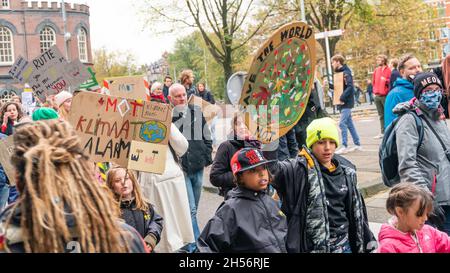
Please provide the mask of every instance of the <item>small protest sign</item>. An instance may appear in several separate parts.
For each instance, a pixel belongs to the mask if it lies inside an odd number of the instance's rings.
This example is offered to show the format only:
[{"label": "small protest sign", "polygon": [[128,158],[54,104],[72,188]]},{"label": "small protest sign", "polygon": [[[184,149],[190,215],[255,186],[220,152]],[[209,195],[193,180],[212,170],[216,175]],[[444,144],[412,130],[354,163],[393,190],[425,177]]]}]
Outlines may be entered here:
[{"label": "small protest sign", "polygon": [[123,77],[111,79],[108,79],[108,88],[112,96],[116,96],[124,98],[134,99],[141,100],[146,100],[146,88],[144,80],[142,76],[134,76],[132,77]]},{"label": "small protest sign", "polygon": [[202,111],[203,115],[205,119],[208,123],[221,112],[221,108],[218,106],[210,103],[197,96],[193,95],[191,95],[188,101],[188,104],[198,106]]},{"label": "small protest sign", "polygon": [[14,147],[13,136],[9,136],[9,137],[2,139],[0,139],[0,163],[4,170],[9,180],[11,186],[13,186],[16,184],[15,177],[15,171],[13,166],[10,161],[12,156]]},{"label": "small protest sign", "polygon": [[[132,169],[138,167],[140,171],[151,172],[158,172],[161,168],[160,163],[166,164],[164,151],[167,147],[172,117],[172,107],[167,104],[157,103],[104,95],[92,92],[82,92],[73,98],[70,114],[69,121],[81,137],[84,149],[95,162],[113,162],[124,167]],[[142,157],[138,160],[131,160],[131,154],[134,159],[139,155],[138,150],[142,150]],[[150,155],[156,160],[150,161]],[[153,151],[158,151],[158,154],[153,155]],[[154,145],[141,145],[149,143]],[[132,147],[137,147],[133,151]]]},{"label": "small protest sign", "polygon": [[333,105],[340,105],[344,104],[340,101],[341,94],[342,96],[344,89],[344,76],[343,72],[339,72],[341,73],[335,73],[333,77],[333,84],[334,88],[333,99]]},{"label": "small protest sign", "polygon": [[19,58],[10,70],[9,74],[23,83],[28,83],[31,87],[36,98],[43,102],[46,100],[47,96],[57,94],[63,90],[67,90],[77,88],[80,84],[84,82],[90,77],[86,67],[78,60],[68,63],[58,49],[56,44],[36,58],[29,62],[23,58]]}]

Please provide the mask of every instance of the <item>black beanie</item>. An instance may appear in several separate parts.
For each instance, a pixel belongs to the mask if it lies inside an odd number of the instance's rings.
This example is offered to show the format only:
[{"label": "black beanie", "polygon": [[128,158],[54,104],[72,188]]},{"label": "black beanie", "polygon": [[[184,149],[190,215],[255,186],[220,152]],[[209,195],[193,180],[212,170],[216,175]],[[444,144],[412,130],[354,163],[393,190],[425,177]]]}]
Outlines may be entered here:
[{"label": "black beanie", "polygon": [[435,84],[443,88],[442,84],[438,77],[435,73],[429,72],[424,72],[416,75],[413,82],[414,84],[414,95],[418,100],[423,90],[424,89],[430,85]]}]

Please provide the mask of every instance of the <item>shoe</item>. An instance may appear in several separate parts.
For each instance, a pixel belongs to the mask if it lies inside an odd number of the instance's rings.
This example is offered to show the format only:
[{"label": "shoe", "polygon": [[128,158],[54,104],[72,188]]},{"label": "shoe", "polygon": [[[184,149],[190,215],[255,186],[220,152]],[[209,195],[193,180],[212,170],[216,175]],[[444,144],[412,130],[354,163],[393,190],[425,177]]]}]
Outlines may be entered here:
[{"label": "shoe", "polygon": [[384,136],[384,134],[380,134],[374,137],[372,138],[377,139],[382,139]]},{"label": "shoe", "polygon": [[350,151],[363,151],[363,149],[361,145],[356,145],[350,149],[352,150]]},{"label": "shoe", "polygon": [[344,146],[343,146],[339,148],[335,151],[335,154],[342,155],[340,154],[345,154],[349,152],[349,148],[348,148]]}]

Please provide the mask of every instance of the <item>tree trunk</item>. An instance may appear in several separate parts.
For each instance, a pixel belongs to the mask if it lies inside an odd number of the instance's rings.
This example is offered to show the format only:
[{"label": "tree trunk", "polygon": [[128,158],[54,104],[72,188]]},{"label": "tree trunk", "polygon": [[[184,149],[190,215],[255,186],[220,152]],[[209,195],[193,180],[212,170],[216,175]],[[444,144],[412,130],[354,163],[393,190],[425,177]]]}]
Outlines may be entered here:
[{"label": "tree trunk", "polygon": [[226,105],[227,104],[230,104],[230,100],[228,97],[227,88],[227,84],[228,80],[231,76],[233,72],[232,69],[232,64],[231,47],[230,49],[226,51],[225,59],[223,63],[222,63],[224,71],[224,80],[225,82],[224,87],[225,96],[224,96]]}]

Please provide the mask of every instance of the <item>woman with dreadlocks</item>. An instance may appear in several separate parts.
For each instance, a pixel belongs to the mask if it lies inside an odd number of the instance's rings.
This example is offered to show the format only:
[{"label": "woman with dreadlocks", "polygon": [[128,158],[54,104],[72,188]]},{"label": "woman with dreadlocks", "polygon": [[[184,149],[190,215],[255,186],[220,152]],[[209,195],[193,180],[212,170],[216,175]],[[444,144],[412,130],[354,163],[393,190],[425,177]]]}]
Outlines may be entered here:
[{"label": "woman with dreadlocks", "polygon": [[20,196],[15,204],[7,208],[0,216],[0,252],[29,252],[33,253],[52,252],[68,252],[72,250],[79,252],[149,252],[137,231],[119,220],[116,204],[111,194],[107,194],[107,190],[97,183],[93,171],[92,164],[84,153],[79,139],[75,132],[68,123],[55,120],[47,120],[29,124],[25,124],[16,129],[14,136],[15,146],[11,160],[16,171],[17,186]]}]

